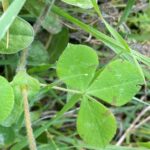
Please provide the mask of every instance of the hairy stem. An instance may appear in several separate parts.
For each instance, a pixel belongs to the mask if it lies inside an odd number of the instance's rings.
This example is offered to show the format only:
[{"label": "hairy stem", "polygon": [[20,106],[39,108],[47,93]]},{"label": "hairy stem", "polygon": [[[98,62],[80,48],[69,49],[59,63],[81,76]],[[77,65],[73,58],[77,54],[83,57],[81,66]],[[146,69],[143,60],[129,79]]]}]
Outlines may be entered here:
[{"label": "hairy stem", "polygon": [[26,70],[26,62],[28,54],[28,49],[24,49],[21,54],[19,64],[17,68],[17,73],[19,71]]},{"label": "hairy stem", "polygon": [[[24,104],[24,110],[25,122],[27,134],[29,145],[30,150],[37,150],[36,146],[36,142],[34,136],[31,122],[30,113],[30,109],[28,101],[28,88],[25,84],[22,88],[21,86],[22,95]],[[20,60],[19,64],[17,68],[17,72],[22,71],[26,71],[26,65],[28,53],[28,49],[24,49],[22,52],[20,59]],[[51,7],[51,6],[50,4],[49,9],[47,8],[43,9],[45,10],[40,16],[43,16],[41,17],[40,17],[40,21],[45,19],[46,15],[47,15],[47,11],[49,11]],[[38,28],[36,25],[36,22],[34,28],[35,32],[35,36],[39,29],[41,24],[38,24]]]},{"label": "hairy stem", "polygon": [[30,150],[37,150],[36,145],[35,139],[34,138],[33,131],[31,123],[30,113],[29,109],[28,96],[28,91],[26,86],[22,87],[22,93],[24,105],[24,110],[25,122],[26,128],[28,139]]}]

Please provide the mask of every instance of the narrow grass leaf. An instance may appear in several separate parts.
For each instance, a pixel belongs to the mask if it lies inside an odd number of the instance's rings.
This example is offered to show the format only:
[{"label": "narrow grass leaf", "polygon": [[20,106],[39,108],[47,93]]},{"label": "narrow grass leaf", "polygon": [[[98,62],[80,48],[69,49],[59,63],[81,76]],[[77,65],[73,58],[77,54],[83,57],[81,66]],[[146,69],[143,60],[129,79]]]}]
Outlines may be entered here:
[{"label": "narrow grass leaf", "polygon": [[[77,6],[81,8],[88,9],[93,7],[91,1],[92,0],[61,0],[64,2],[71,5]],[[93,0],[96,2],[97,2],[97,0]]]},{"label": "narrow grass leaf", "polygon": [[[60,16],[64,17],[67,20],[78,26],[85,31],[89,33],[95,37],[99,40],[101,41],[107,46],[111,49],[117,54],[119,54],[123,51],[126,51],[122,45],[117,41],[110,37],[106,35],[92,27],[84,23],[73,17],[66,12],[64,11],[60,8],[56,6],[53,6],[52,9],[53,13],[54,12]],[[147,57],[139,53],[140,52],[133,51],[134,54],[136,54],[137,60],[138,60],[143,63],[147,65],[148,63],[149,65],[150,59],[150,58]],[[132,60],[132,56],[127,53],[123,54],[122,53],[121,57],[129,60]]]},{"label": "narrow grass leaf", "polygon": [[119,42],[124,48],[126,50],[121,52],[130,52],[130,49],[128,45],[124,39],[122,37],[113,27],[108,24],[110,23],[107,23],[107,22],[103,17],[101,13],[100,9],[97,3],[96,4],[94,0],[91,0],[94,8],[97,13],[104,23],[106,27],[113,37],[118,41],[119,41]]},{"label": "narrow grass leaf", "polygon": [[0,18],[0,40],[2,39],[11,25],[17,16],[24,4],[26,0],[14,0],[8,8],[3,14]]},{"label": "narrow grass leaf", "polygon": [[127,5],[122,15],[118,24],[119,27],[123,22],[125,22],[126,21],[129,15],[134,4],[136,0],[128,0]]}]

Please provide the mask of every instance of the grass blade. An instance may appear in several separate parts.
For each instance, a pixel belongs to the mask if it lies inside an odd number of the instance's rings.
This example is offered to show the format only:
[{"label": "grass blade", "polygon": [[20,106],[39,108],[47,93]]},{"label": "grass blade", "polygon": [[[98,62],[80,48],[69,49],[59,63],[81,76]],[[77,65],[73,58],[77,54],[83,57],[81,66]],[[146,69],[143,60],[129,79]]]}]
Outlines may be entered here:
[{"label": "grass blade", "polygon": [[119,41],[119,42],[124,48],[126,50],[121,52],[130,52],[131,51],[130,48],[126,42],[118,32],[110,25],[109,26],[109,22],[108,24],[107,22],[103,17],[99,7],[97,3],[96,4],[94,0],[91,0],[92,3],[95,10],[100,18],[104,23],[106,27],[113,37],[118,41]]},{"label": "grass blade", "polygon": [[0,40],[2,39],[11,25],[18,14],[23,6],[26,0],[14,0],[8,8],[3,14],[0,18]]},{"label": "grass blade", "polygon": [[128,0],[127,5],[122,15],[118,24],[119,27],[123,22],[124,22],[128,19],[127,18],[129,15],[134,4],[136,0]]},{"label": "grass blade", "polygon": [[[125,51],[124,47],[117,41],[114,39],[104,34],[92,27],[84,23],[73,17],[66,12],[64,11],[60,8],[56,6],[53,6],[52,9],[53,12],[69,21],[78,26],[85,31],[89,33],[93,36],[97,38],[97,39],[101,41],[107,46],[113,50],[116,54],[120,54],[123,51]],[[141,62],[147,65],[150,63],[150,58],[145,56],[140,53],[136,51],[134,51],[132,50],[134,54],[136,54],[137,59]],[[130,60],[132,59],[132,56],[127,53],[121,55],[122,57],[127,59]]]}]

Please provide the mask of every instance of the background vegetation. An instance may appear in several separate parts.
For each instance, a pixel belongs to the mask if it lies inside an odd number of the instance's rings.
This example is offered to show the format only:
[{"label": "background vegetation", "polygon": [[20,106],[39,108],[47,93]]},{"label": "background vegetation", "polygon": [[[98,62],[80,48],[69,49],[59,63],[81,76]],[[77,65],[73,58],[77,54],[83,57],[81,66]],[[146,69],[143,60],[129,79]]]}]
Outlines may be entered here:
[{"label": "background vegetation", "polygon": [[[31,120],[38,150],[65,150],[69,149],[76,150],[92,149],[109,150],[146,150],[150,149],[150,101],[149,103],[150,95],[150,57],[150,2],[146,0],[98,0],[98,5],[93,6],[92,1],[87,2],[82,6],[80,2],[74,4],[66,0],[10,0],[8,5],[5,0],[0,1],[0,9],[4,16],[0,18],[0,71],[1,75],[9,81],[15,92],[15,99],[14,108],[11,110],[12,104],[10,102],[5,105],[12,111],[9,115],[5,113],[7,118],[3,119],[4,115],[0,115],[0,149],[24,150],[28,149],[28,141],[26,137],[26,132],[24,118],[22,97],[26,97],[26,89],[23,85],[27,84],[29,88],[28,98],[29,100]],[[118,58],[125,58],[130,61],[131,57],[126,52],[132,50],[132,55],[136,63],[137,67],[145,81],[141,89],[131,101],[123,106],[117,107],[108,104],[100,99],[96,99],[109,108],[115,116],[117,121],[117,132],[110,144],[105,148],[99,148],[93,147],[89,144],[83,142],[78,133],[76,127],[76,119],[80,107],[80,103],[78,103],[70,109],[67,108],[60,112],[71,96],[72,91],[69,91],[64,83],[59,80],[56,71],[56,67],[58,59],[69,43],[76,44],[81,44],[89,46],[96,50],[99,62],[99,68],[102,68],[112,61]],[[1,92],[6,82],[0,78]],[[10,97],[5,98],[11,99],[11,91],[7,89],[7,93]],[[61,117],[54,119],[58,111]],[[25,70],[29,74],[20,73],[20,70]],[[21,95],[19,86],[23,89]],[[0,109],[4,108],[1,104]],[[19,16],[14,22],[17,15]],[[91,136],[91,139],[96,137]],[[100,10],[96,7],[99,6]],[[131,73],[129,68],[129,74]]]}]

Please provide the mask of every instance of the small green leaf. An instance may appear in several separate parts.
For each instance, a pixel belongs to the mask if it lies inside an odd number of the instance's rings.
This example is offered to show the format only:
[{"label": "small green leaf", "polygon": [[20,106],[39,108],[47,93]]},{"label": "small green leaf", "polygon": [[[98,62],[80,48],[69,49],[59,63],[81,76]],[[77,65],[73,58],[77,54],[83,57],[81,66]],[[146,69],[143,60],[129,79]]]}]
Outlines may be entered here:
[{"label": "small green leaf", "polygon": [[93,49],[87,46],[83,45],[77,45],[69,44],[62,54],[58,61],[57,67],[57,71],[58,75],[60,78],[62,80],[70,87],[74,89],[81,90],[85,90],[88,86],[94,76],[98,63],[98,58],[96,54]]},{"label": "small green leaf", "polygon": [[1,76],[0,77],[0,122],[4,121],[10,114],[13,108],[14,104],[14,95],[13,90],[11,86],[6,79]]},{"label": "small green leaf", "polygon": [[49,46],[48,46],[47,50],[49,54],[50,59],[50,63],[52,63],[52,64],[56,62],[57,61],[59,57],[62,53],[66,47],[68,43],[69,39],[69,33],[67,28],[63,28],[62,31],[57,34],[53,35]]},{"label": "small green leaf", "polygon": [[45,48],[43,44],[39,41],[34,41],[30,47],[29,48],[29,53],[28,58],[27,65],[36,66],[36,67],[39,66],[46,65],[44,64],[49,64],[49,57],[48,53]]},{"label": "small green leaf", "polygon": [[85,96],[81,103],[79,114],[77,120],[77,129],[79,133],[79,134],[84,140],[84,141],[92,146],[99,147],[105,147],[112,139],[116,132],[116,123],[115,119],[113,115],[106,107],[94,100],[88,100]]},{"label": "small green leaf", "polygon": [[47,11],[46,11],[47,13],[45,17],[45,19],[40,22],[42,27],[48,31],[49,32],[53,34],[56,34],[60,32],[62,28],[62,25],[60,20],[58,16],[54,13],[50,11],[49,12],[50,1],[48,2],[49,1],[39,0],[26,0],[25,7],[30,13],[32,15],[36,17],[37,18],[38,18],[46,7]]},{"label": "small green leaf", "polygon": [[29,99],[36,95],[38,92],[40,88],[40,84],[39,81],[29,75],[24,71],[19,71],[14,78],[11,84],[13,88],[15,95],[15,99],[20,99],[20,100],[22,99],[21,88],[21,87],[26,85],[28,89],[28,95]]},{"label": "small green leaf", "polygon": [[142,77],[137,68],[136,65],[129,63],[131,62],[120,60],[122,59],[117,59],[119,60],[116,60],[107,65],[105,68],[95,80],[92,84],[87,91],[87,93],[97,97],[113,105],[119,106],[125,104],[130,101],[135,94],[139,91],[140,87],[144,82]]},{"label": "small green leaf", "polygon": [[[78,6],[78,7],[86,9],[94,7],[93,6],[91,0],[62,0],[62,1],[71,5]],[[96,2],[98,1],[96,0],[95,0]]]},{"label": "small green leaf", "polygon": [[22,98],[21,87],[25,85],[28,87],[28,96],[30,101],[32,98],[33,97],[37,94],[40,89],[40,83],[34,78],[30,76],[25,72],[23,71],[19,71],[21,72],[18,72],[11,83],[11,85],[13,89],[15,97],[14,106],[14,108],[13,108],[11,113],[7,119],[3,122],[2,123],[3,126],[7,126],[8,127],[13,125],[11,124],[17,123],[17,122],[23,111],[23,102]]},{"label": "small green leaf", "polygon": [[[2,125],[6,127],[12,127],[13,124],[17,124],[20,117],[23,111],[23,103],[22,98],[16,97],[15,96],[14,105],[14,106],[11,112],[11,114],[7,117],[8,118],[4,120],[1,124]],[[15,92],[14,94],[16,95]]]},{"label": "small green leaf", "polygon": [[15,53],[28,47],[32,42],[34,38],[34,34],[33,29],[29,23],[22,19],[18,17],[17,17],[11,26],[9,30],[9,35],[10,33],[9,40],[9,45],[8,49],[6,45],[7,42],[7,39],[5,35],[4,37],[0,42],[0,53],[3,54],[10,54]]},{"label": "small green leaf", "polygon": [[0,126],[0,148],[3,149],[5,148],[3,147],[8,147],[8,145],[13,143],[15,139],[15,133],[14,129],[10,127],[6,127]]},{"label": "small green leaf", "polygon": [[41,22],[43,28],[47,30],[49,32],[53,34],[55,34],[59,33],[62,29],[62,25],[60,20],[56,14],[52,12],[50,12],[45,18],[43,22]]}]

